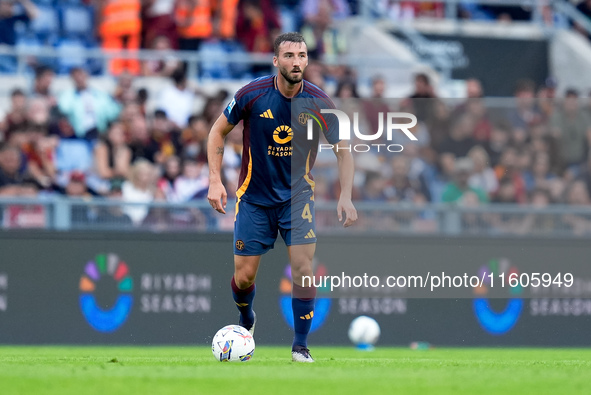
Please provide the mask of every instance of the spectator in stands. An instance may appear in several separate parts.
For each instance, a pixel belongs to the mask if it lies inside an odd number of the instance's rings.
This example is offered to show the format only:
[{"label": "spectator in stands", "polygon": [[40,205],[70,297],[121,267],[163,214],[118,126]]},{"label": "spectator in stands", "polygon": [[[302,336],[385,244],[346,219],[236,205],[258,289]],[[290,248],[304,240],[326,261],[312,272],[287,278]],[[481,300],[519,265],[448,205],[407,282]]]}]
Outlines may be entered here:
[{"label": "spectator in stands", "polygon": [[193,105],[195,97],[195,93],[188,86],[186,73],[181,67],[173,72],[171,77],[173,85],[168,87],[163,90],[160,96],[157,107],[165,112],[169,120],[179,129],[185,128],[193,111]]},{"label": "spectator in stands", "polygon": [[472,187],[481,189],[485,191],[489,197],[498,189],[498,181],[495,173],[491,166],[488,154],[482,146],[477,145],[468,152],[468,156],[472,161],[474,165],[474,169],[472,174],[469,179],[469,185]]},{"label": "spectator in stands", "polygon": [[161,110],[156,110],[152,120],[150,133],[151,141],[157,151],[156,155],[154,159],[156,163],[161,164],[165,162],[168,157],[178,155],[182,152],[181,132],[167,117],[165,112]]},{"label": "spectator in stands", "polygon": [[308,65],[304,71],[304,78],[308,81],[319,87],[320,89],[325,90],[325,79],[324,75],[325,71],[325,68],[323,64],[319,62],[310,60]]},{"label": "spectator in stands", "polygon": [[135,102],[136,98],[136,93],[133,88],[133,80],[134,78],[129,72],[125,71],[118,76],[117,80],[117,84],[114,92],[113,97],[116,101],[122,105],[126,105]]},{"label": "spectator in stands", "polygon": [[279,18],[272,2],[268,0],[244,0],[240,2],[236,26],[236,35],[247,51],[253,53],[268,53],[273,52],[273,40],[280,32]]},{"label": "spectator in stands", "polygon": [[0,146],[0,196],[7,195],[11,196],[20,195],[21,191],[20,184],[22,184],[27,175],[22,162],[22,154],[19,148],[5,143]]},{"label": "spectator in stands", "polygon": [[211,37],[213,33],[213,24],[214,16],[211,2],[196,0],[177,0],[175,6],[174,13],[178,36],[179,50],[196,51],[200,49],[201,43]]},{"label": "spectator in stands", "polygon": [[551,190],[551,183],[557,178],[551,171],[551,166],[549,154],[546,152],[537,152],[534,157],[531,168],[524,172],[524,180],[527,191],[531,191],[538,189],[549,191]]},{"label": "spectator in stands", "polygon": [[389,107],[384,97],[386,85],[384,77],[380,75],[377,75],[372,78],[372,92],[369,100],[363,100],[363,106],[364,112],[369,124],[370,130],[374,132],[378,130],[379,124],[379,114],[381,111],[384,115],[389,111]]},{"label": "spectator in stands", "polygon": [[100,90],[90,87],[87,80],[88,76],[85,70],[80,68],[73,68],[70,73],[72,79],[74,83],[75,89],[64,91],[59,98],[58,103],[59,110],[67,116],[78,137],[92,140],[97,138],[107,130],[108,123],[114,120],[118,117],[120,110],[120,106],[106,93]]},{"label": "spectator in stands", "polygon": [[[69,182],[66,187],[65,192],[68,197],[87,198],[91,197],[86,185],[86,178],[84,173],[75,171],[70,174]],[[86,210],[84,205],[81,209]]]},{"label": "spectator in stands", "polygon": [[388,200],[388,196],[386,194],[386,179],[378,172],[369,171],[365,173],[365,177],[361,191],[361,200],[369,202],[384,202]]},{"label": "spectator in stands", "polygon": [[550,76],[538,90],[537,97],[537,105],[541,113],[543,122],[547,122],[552,116],[554,112],[555,108],[555,102],[557,83],[555,79]]},{"label": "spectator in stands", "polygon": [[[15,46],[17,37],[15,29],[15,24],[18,22],[22,22],[27,23],[31,20],[36,18],[38,14],[38,10],[31,0],[21,0],[17,1],[22,5],[25,13],[16,15],[14,12],[14,7],[15,1],[9,0],[0,0],[0,46],[4,45]],[[16,71],[16,60],[14,57],[1,55],[0,58],[0,71],[8,72],[12,72]]]},{"label": "spectator in stands", "polygon": [[77,137],[75,131],[69,121],[66,115],[62,114],[58,110],[54,121],[50,123],[49,128],[49,135],[57,137],[63,139],[76,139]]},{"label": "spectator in stands", "polygon": [[29,100],[27,106],[27,123],[47,127],[50,121],[50,109],[48,101],[43,98],[39,97],[34,97]]},{"label": "spectator in stands", "polygon": [[209,185],[209,179],[206,171],[204,171],[204,163],[199,163],[192,158],[185,158],[182,167],[182,173],[175,181],[171,192],[168,196],[170,202],[186,202],[196,198],[202,198],[206,196]]},{"label": "spectator in stands", "polygon": [[105,137],[99,140],[94,148],[94,159],[95,173],[93,177],[89,177],[89,183],[91,178],[93,178],[94,185],[90,185],[97,193],[104,194],[109,192],[113,179],[125,179],[128,177],[131,165],[132,153],[126,142],[123,126],[120,122],[115,121],[110,125]]},{"label": "spectator in stands", "polygon": [[181,137],[182,149],[182,153],[184,157],[189,157],[194,158],[198,161],[207,161],[206,144],[209,131],[209,125],[203,116],[199,115],[192,115],[189,119],[188,127],[183,130]]},{"label": "spectator in stands", "polygon": [[512,179],[507,176],[499,181],[499,187],[494,195],[492,200],[494,203],[517,204],[519,202],[515,185]]},{"label": "spectator in stands", "polygon": [[228,91],[221,89],[214,95],[207,98],[202,114],[206,121],[212,126],[219,115],[225,108],[228,103],[227,99],[229,95]]},{"label": "spectator in stands", "polygon": [[[103,49],[117,51],[124,50],[136,50],[140,48],[142,23],[141,18],[141,0],[128,0],[124,1],[116,0],[97,0],[97,8],[96,12],[99,17],[99,35],[102,40],[101,44]],[[118,75],[126,70],[133,75],[138,75],[141,70],[139,60],[135,59],[128,59],[114,58],[109,63],[109,72],[114,75]]]},{"label": "spectator in stands", "polygon": [[171,77],[176,69],[182,66],[181,62],[171,53],[172,48],[170,40],[167,36],[159,35],[152,40],[150,48],[163,54],[157,56],[157,58],[144,61],[142,65],[142,74],[145,76],[150,76]]},{"label": "spectator in stands", "polygon": [[[421,182],[420,179],[411,180],[409,177],[410,165],[408,158],[401,156],[395,156],[392,160],[392,176],[385,188],[384,192],[389,201],[413,203],[418,199],[424,201],[427,193],[426,188]],[[419,199],[418,195],[422,195]]]},{"label": "spectator in stands", "polygon": [[454,171],[454,180],[447,185],[442,195],[442,201],[448,203],[461,201],[465,193],[470,191],[478,196],[478,200],[482,203],[488,202],[488,198],[486,192],[479,188],[474,188],[469,185],[469,179],[473,172],[474,166],[470,158],[461,158],[456,161]]},{"label": "spectator in stands", "polygon": [[158,190],[165,196],[166,200],[170,202],[174,200],[176,196],[175,193],[175,184],[181,173],[182,166],[180,158],[177,156],[169,156],[165,161],[163,167],[163,173],[158,181],[157,186]]},{"label": "spectator in stands", "polygon": [[86,203],[91,199],[91,195],[88,190],[86,183],[86,177],[83,172],[75,171],[70,174],[69,181],[65,188],[65,194],[68,198],[85,200],[71,206],[71,220],[74,225],[82,226],[87,225],[93,220],[94,212]]},{"label": "spectator in stands", "polygon": [[36,68],[32,94],[33,98],[41,98],[45,100],[48,108],[53,109],[57,104],[57,100],[50,91],[51,86],[53,82],[55,76],[55,72],[48,66],[43,65]]},{"label": "spectator in stands", "polygon": [[144,159],[152,163],[155,163],[159,147],[151,138],[145,118],[138,114],[133,117],[131,121],[131,126],[130,130],[131,132],[129,145],[132,151],[132,163],[135,163],[139,159]]},{"label": "spectator in stands", "polygon": [[[151,163],[146,160],[137,160],[132,166],[130,174],[130,179],[122,184],[122,198],[123,202],[138,203],[149,203],[153,201],[156,187],[156,169]],[[123,212],[129,216],[135,225],[140,225],[148,213],[148,207],[144,205],[128,205],[124,207]]]},{"label": "spectator in stands", "polygon": [[[559,225],[558,220],[555,214],[549,214],[534,213],[527,215],[522,223],[522,230],[519,234],[538,235],[549,235],[553,234]],[[529,204],[536,209],[542,210],[548,207],[551,202],[551,198],[549,192],[544,189],[534,189],[530,194]]]},{"label": "spectator in stands", "polygon": [[340,31],[333,26],[333,20],[341,19],[349,14],[348,4],[342,0],[306,0],[302,6],[305,22],[301,30],[306,42],[308,50],[308,54],[311,59],[318,59],[324,55],[337,55],[346,52],[346,40]]},{"label": "spectator in stands", "polygon": [[435,100],[436,96],[434,88],[428,75],[424,73],[420,73],[414,76],[414,91],[401,105],[401,109],[412,113],[421,121],[431,124],[431,119],[434,115]]},{"label": "spectator in stands", "polygon": [[55,184],[57,172],[53,158],[53,154],[58,144],[59,140],[54,136],[48,137],[46,128],[42,125],[30,124],[25,134],[25,139],[22,144],[21,149],[26,159],[28,173],[31,175],[32,180],[36,182],[38,186],[44,189],[49,189]]},{"label": "spectator in stands", "polygon": [[516,197],[518,203],[525,203],[527,200],[527,192],[523,175],[519,168],[519,156],[518,152],[514,147],[510,146],[511,147],[506,147],[501,156],[499,164],[495,168],[495,173],[500,184],[503,182],[511,182],[515,191]]},{"label": "spectator in stands", "polygon": [[491,138],[486,147],[490,160],[491,166],[494,167],[498,165],[503,151],[508,145],[510,141],[509,126],[503,123],[500,123],[493,126],[491,133]]},{"label": "spectator in stands", "polygon": [[463,157],[467,155],[471,148],[475,146],[476,142],[473,137],[475,124],[474,125],[474,120],[471,115],[466,114],[457,119],[453,125],[452,124],[450,135],[448,139],[442,142],[440,148],[441,152],[449,152],[453,154],[457,157]]},{"label": "spectator in stands", "polygon": [[517,84],[515,92],[516,107],[510,110],[507,115],[507,119],[514,129],[519,129],[526,130],[531,126],[541,121],[541,114],[535,104],[535,83],[530,80],[519,80]]},{"label": "spectator in stands", "polygon": [[154,43],[157,37],[162,37],[166,38],[170,48],[178,49],[178,36],[176,22],[173,15],[174,14],[175,0],[142,0],[142,48],[154,48]]},{"label": "spectator in stands", "polygon": [[449,139],[452,122],[452,113],[444,101],[440,100],[436,100],[433,105],[433,114],[428,121],[427,126],[431,142],[431,146],[435,151],[440,152],[442,144]]},{"label": "spectator in stands", "polygon": [[26,117],[27,103],[26,96],[22,90],[17,88],[11,92],[11,108],[5,118],[4,134],[3,139],[8,140],[14,131],[24,128],[26,123]]},{"label": "spectator in stands", "polygon": [[577,91],[573,89],[569,89],[566,94],[562,107],[555,112],[551,119],[552,134],[560,141],[561,155],[566,167],[576,166],[584,161],[590,144],[587,136],[591,136],[591,126],[590,121],[580,109],[579,104],[579,95]]},{"label": "spectator in stands", "polygon": [[[131,226],[133,223],[130,217],[124,213],[121,205],[117,204],[113,204],[106,206],[101,206],[98,211],[95,222],[93,224],[94,226],[99,225],[109,225],[111,226],[116,225],[118,229],[125,228]],[[122,187],[123,181],[120,179],[111,179],[109,194],[106,197],[109,201],[118,202],[122,200]]]}]

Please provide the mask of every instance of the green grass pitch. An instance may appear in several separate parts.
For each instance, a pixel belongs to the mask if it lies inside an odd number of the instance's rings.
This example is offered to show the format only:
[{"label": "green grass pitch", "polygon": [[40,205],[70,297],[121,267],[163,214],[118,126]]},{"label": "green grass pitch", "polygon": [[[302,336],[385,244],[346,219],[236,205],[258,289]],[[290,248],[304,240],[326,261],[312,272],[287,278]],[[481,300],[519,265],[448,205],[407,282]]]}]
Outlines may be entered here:
[{"label": "green grass pitch", "polygon": [[414,350],[399,348],[380,348],[370,353],[342,347],[315,347],[311,350],[318,363],[312,364],[295,364],[291,362],[288,347],[257,347],[253,360],[245,363],[222,363],[215,361],[209,348],[203,347],[9,347],[1,346],[0,351],[0,395],[21,394],[126,394],[228,394],[237,393],[258,395],[277,394],[408,394],[558,394],[591,393],[591,349],[520,349],[446,348],[426,350]]}]

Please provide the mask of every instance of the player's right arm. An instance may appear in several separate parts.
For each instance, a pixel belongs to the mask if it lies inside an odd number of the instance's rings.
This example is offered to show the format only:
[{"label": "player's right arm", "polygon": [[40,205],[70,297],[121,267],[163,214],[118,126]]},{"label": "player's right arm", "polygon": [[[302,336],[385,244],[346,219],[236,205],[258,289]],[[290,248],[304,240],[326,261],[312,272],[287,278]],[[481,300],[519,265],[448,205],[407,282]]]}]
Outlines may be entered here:
[{"label": "player's right arm", "polygon": [[221,180],[222,164],[224,149],[224,140],[228,133],[236,126],[228,122],[226,115],[222,113],[213,125],[208,138],[207,151],[209,170],[209,189],[207,198],[211,206],[217,211],[224,215],[227,202],[227,192]]}]

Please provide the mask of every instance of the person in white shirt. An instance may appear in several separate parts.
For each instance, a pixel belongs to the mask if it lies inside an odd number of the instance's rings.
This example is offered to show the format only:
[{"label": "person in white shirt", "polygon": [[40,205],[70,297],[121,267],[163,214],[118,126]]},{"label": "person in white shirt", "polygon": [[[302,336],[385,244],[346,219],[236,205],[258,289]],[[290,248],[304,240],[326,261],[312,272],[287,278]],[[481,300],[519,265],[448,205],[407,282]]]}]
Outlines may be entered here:
[{"label": "person in white shirt", "polygon": [[[133,164],[131,171],[130,179],[122,184],[122,201],[133,203],[149,203],[153,201],[156,187],[156,170],[150,162],[141,158]],[[135,225],[140,225],[147,215],[149,210],[148,205],[126,205],[123,209],[124,213],[129,216]]]},{"label": "person in white shirt", "polygon": [[171,77],[173,81],[173,85],[163,90],[160,96],[157,108],[161,109],[166,112],[168,118],[179,128],[184,128],[187,126],[189,118],[193,112],[193,106],[195,97],[195,93],[187,87],[187,80],[185,71],[180,68],[173,72]]}]

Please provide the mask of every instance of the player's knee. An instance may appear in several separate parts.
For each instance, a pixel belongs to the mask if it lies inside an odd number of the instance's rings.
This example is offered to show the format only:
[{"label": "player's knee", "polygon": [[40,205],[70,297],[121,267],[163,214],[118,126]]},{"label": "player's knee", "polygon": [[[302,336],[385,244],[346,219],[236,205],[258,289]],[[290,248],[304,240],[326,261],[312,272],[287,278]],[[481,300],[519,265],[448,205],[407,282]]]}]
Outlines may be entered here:
[{"label": "player's knee", "polygon": [[237,286],[241,289],[245,289],[251,286],[255,281],[256,273],[252,273],[248,271],[243,270],[243,271],[236,272],[234,276],[234,282],[235,280]]},{"label": "player's knee", "polygon": [[292,278],[295,283],[300,285],[303,277],[306,276],[310,279],[313,275],[313,271],[311,261],[308,265],[308,263],[298,264],[292,264]]}]

